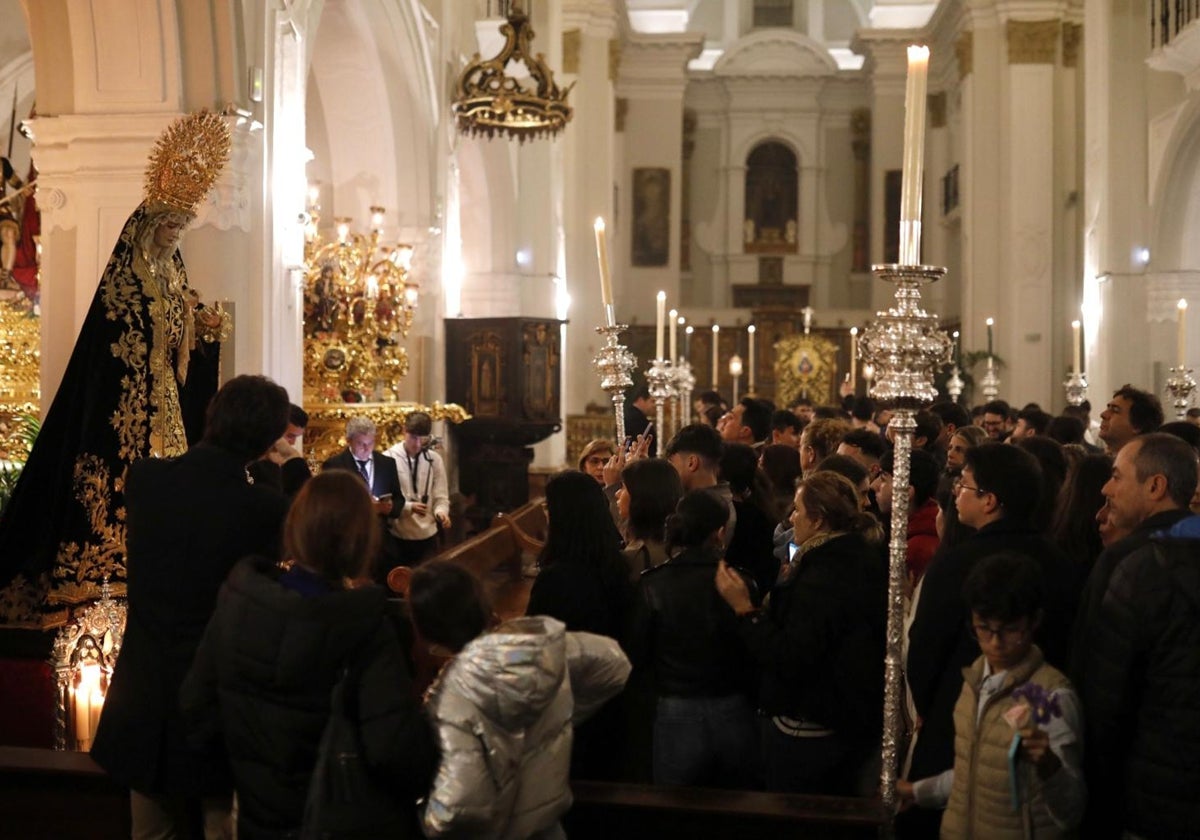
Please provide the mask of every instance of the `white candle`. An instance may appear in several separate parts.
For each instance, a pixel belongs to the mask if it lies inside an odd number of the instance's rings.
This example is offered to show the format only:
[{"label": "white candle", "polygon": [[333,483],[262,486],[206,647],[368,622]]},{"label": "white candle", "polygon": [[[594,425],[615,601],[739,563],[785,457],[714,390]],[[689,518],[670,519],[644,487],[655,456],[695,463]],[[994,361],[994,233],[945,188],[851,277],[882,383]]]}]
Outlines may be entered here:
[{"label": "white candle", "polygon": [[719,332],[720,328],[716,323],[712,327],[712,381],[713,389],[716,390],[718,386],[719,376],[719,371],[718,366],[719,362],[718,347]]},{"label": "white candle", "polygon": [[1177,304],[1177,353],[1179,362],[1178,365],[1181,370],[1186,367],[1186,330],[1185,326],[1188,303],[1186,299],[1180,299]]},{"label": "white candle", "polygon": [[756,326],[752,324],[747,327],[748,339],[748,391],[753,393],[755,389],[755,342]]},{"label": "white candle", "polygon": [[990,317],[986,319],[987,335],[987,351],[989,359],[993,356],[993,333],[994,319]]},{"label": "white candle", "polygon": [[656,322],[655,333],[656,345],[655,358],[660,360],[664,358],[663,354],[664,346],[664,321],[666,292],[661,290],[657,293],[656,302]]},{"label": "white candle", "polygon": [[602,217],[597,217],[594,223],[594,228],[598,258],[601,286],[602,302],[605,308],[608,326],[615,326],[615,320],[613,312],[613,294],[609,266],[605,229],[605,223]]},{"label": "white candle", "polygon": [[684,352],[684,357],[690,361],[690,347],[691,337],[694,332],[694,327],[690,325],[685,327]]},{"label": "white candle", "polygon": [[1072,325],[1073,363],[1072,371],[1076,374],[1080,373],[1080,329],[1081,325],[1079,320],[1073,320]]},{"label": "white candle", "polygon": [[906,87],[901,206],[900,263],[910,265],[920,264],[920,231],[926,96],[929,50],[927,46],[910,45],[907,49],[908,67]]},{"label": "white candle", "polygon": [[677,328],[684,323],[684,319],[678,315],[678,311],[673,309],[669,311],[670,325],[670,342],[669,347],[672,364],[678,364],[677,339]]},{"label": "white candle", "polygon": [[856,377],[857,369],[856,365],[858,328],[853,326],[850,330],[850,383],[853,388],[856,388]]}]

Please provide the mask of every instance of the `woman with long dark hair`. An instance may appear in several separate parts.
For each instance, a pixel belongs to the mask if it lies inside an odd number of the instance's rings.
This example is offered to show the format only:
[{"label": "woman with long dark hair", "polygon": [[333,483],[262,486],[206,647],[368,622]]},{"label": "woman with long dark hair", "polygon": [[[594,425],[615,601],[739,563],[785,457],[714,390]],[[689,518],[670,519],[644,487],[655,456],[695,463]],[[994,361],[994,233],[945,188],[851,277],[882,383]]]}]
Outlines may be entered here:
[{"label": "woman with long dark hair", "polygon": [[539,559],[539,573],[532,586],[527,615],[550,615],[564,622],[568,630],[592,632],[620,639],[632,599],[632,584],[620,552],[620,540],[602,488],[593,478],[579,471],[569,470],[555,475],[546,486],[547,539]]},{"label": "woman with long dark hair", "polygon": [[1050,531],[1051,541],[1071,559],[1080,588],[1086,580],[1092,565],[1104,548],[1097,523],[1097,515],[1106,502],[1102,489],[1112,475],[1112,458],[1104,453],[1085,456],[1068,476],[1058,500]]},{"label": "woman with long dark hair", "polygon": [[736,571],[721,562],[716,579],[717,590],[739,617],[739,633],[762,674],[758,706],[768,715],[763,721],[763,743],[767,789],[772,791],[840,795],[863,793],[859,785],[865,764],[877,750],[882,729],[883,665],[885,642],[887,568],[881,552],[868,544],[863,534],[875,521],[859,507],[858,493],[849,480],[834,472],[818,470],[802,480],[795,494],[792,522],[797,550],[772,591],[766,608],[756,608],[743,579]]},{"label": "woman with long dark hair", "polygon": [[616,494],[618,514],[625,525],[625,548],[622,553],[629,567],[632,578],[635,582],[640,574],[667,561],[667,554],[664,542],[664,525],[683,495],[682,485],[678,473],[672,465],[664,459],[645,458],[630,463],[621,473],[621,485]]},{"label": "woman with long dark hair", "polygon": [[369,584],[368,567],[381,537],[368,491],[360,477],[348,471],[329,471],[311,478],[298,493],[284,525],[284,566],[262,557],[243,559],[222,586],[214,613],[181,692],[182,711],[196,737],[223,737],[238,795],[238,835],[246,838],[298,836],[319,743],[330,713],[333,687],[348,670],[346,697],[354,698],[348,714],[359,722],[364,759],[397,801],[396,822],[373,830],[397,837],[416,836],[416,800],[427,793],[438,762],[433,735],[416,702],[407,657],[412,642],[407,622],[393,614],[384,589]]},{"label": "woman with long dark hair", "polygon": [[719,497],[707,490],[695,490],[684,496],[666,523],[666,537],[671,560],[641,576],[627,646],[634,665],[652,673],[656,697],[653,739],[653,779],[655,783],[715,787],[749,788],[756,783],[758,742],[753,706],[750,701],[751,678],[745,646],[738,635],[737,617],[711,585],[721,556],[727,510]]}]

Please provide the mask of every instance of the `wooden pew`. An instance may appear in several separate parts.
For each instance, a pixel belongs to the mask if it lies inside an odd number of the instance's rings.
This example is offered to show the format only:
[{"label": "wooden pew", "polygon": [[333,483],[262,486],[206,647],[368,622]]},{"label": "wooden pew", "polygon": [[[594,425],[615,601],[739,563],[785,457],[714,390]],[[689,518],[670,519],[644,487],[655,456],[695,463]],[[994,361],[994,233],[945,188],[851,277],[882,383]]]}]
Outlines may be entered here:
[{"label": "wooden pew", "polygon": [[753,840],[784,837],[835,840],[842,838],[879,838],[891,821],[879,799],[816,796],[586,781],[572,781],[574,805],[562,822],[571,840],[587,840],[617,837],[642,837],[735,838]]},{"label": "wooden pew", "polygon": [[[510,583],[522,580],[524,567],[534,559],[544,544],[546,528],[546,517],[542,506],[543,500],[539,497],[509,513],[498,513],[487,530],[437,555],[435,559],[451,561],[466,567],[482,580],[487,580],[497,571],[505,572]],[[402,595],[406,594],[409,570],[401,568],[392,571],[388,578],[389,588]]]},{"label": "wooden pew", "polygon": [[131,831],[128,790],[118,785],[85,753],[21,747],[0,747],[0,836],[15,838],[93,838],[129,838]]}]

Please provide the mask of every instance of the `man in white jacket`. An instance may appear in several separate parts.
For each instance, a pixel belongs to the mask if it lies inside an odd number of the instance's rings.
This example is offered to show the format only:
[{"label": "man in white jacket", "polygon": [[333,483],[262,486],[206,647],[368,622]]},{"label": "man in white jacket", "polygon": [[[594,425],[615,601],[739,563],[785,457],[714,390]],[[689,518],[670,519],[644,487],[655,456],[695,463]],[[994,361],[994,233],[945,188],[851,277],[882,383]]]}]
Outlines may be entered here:
[{"label": "man in white jacket", "polygon": [[445,529],[450,527],[448,485],[445,468],[440,454],[433,449],[437,439],[431,438],[432,419],[426,412],[413,412],[406,417],[404,439],[384,452],[395,460],[406,503],[400,515],[391,520],[390,529],[399,542],[400,566],[417,566],[434,550],[438,527]]}]

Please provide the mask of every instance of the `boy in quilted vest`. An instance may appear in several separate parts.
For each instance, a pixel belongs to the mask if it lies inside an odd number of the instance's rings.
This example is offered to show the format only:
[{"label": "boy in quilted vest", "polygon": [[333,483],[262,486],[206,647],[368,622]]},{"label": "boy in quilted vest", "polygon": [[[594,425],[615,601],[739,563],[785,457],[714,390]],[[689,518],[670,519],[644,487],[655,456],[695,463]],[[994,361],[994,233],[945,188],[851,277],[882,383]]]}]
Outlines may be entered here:
[{"label": "boy in quilted vest", "polygon": [[[897,782],[899,799],[930,808],[946,807],[941,829],[942,838],[1047,838],[1072,836],[1081,819],[1087,797],[1081,768],[1083,727],[1078,698],[1065,675],[1046,663],[1032,637],[1042,615],[1043,584],[1037,563],[1022,554],[1007,552],[980,560],[964,583],[964,599],[970,611],[970,622],[983,654],[964,673],[964,683],[955,711],[955,759],[953,768],[925,780]],[[1021,735],[1016,751],[1012,752],[1015,731]]]}]

